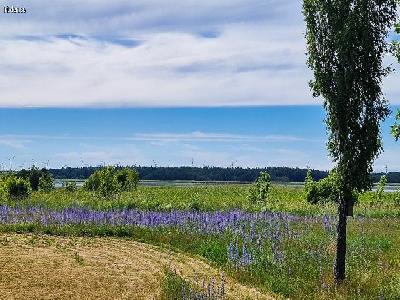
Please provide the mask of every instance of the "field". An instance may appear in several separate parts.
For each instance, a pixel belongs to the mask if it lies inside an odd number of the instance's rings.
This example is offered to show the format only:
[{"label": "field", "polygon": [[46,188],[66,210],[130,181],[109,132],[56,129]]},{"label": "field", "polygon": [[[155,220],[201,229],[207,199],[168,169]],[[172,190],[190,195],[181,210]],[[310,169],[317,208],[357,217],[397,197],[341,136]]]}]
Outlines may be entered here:
[{"label": "field", "polygon": [[[108,286],[103,295],[122,295],[118,297],[145,299],[234,299],[290,298],[295,299],[400,299],[400,196],[398,192],[384,193],[380,199],[373,191],[361,195],[355,209],[355,217],[349,219],[348,242],[347,279],[339,288],[333,282],[333,263],[335,252],[336,205],[330,203],[314,205],[307,203],[302,188],[274,186],[266,203],[253,203],[247,199],[249,186],[244,185],[190,186],[189,187],[163,186],[140,186],[137,191],[106,199],[81,189],[73,193],[60,188],[49,193],[35,192],[26,200],[1,199],[0,213],[1,253],[3,268],[0,289],[11,286],[15,294],[23,298],[23,290],[18,283],[24,282],[39,294],[50,295],[50,288],[66,298],[77,298],[77,291],[96,290],[96,286]],[[40,277],[51,283],[50,287],[38,282]],[[67,274],[57,273],[61,267]],[[133,265],[138,265],[139,270],[133,271]],[[224,279],[219,278],[220,271],[224,273]],[[44,274],[36,279],[35,274]],[[146,294],[146,289],[155,294]],[[190,273],[186,265],[192,266]]]}]

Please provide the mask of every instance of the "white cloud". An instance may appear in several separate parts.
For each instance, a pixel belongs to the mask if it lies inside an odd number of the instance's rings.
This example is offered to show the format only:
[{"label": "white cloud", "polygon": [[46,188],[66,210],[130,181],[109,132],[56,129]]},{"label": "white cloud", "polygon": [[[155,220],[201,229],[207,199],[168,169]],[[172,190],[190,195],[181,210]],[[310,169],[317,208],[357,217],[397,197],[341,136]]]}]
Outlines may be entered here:
[{"label": "white cloud", "polygon": [[[107,1],[76,1],[42,2],[40,6],[31,2],[27,17],[20,17],[17,25],[16,18],[4,18],[0,22],[9,29],[1,31],[0,59],[0,107],[18,107],[33,106],[38,107],[133,106],[219,106],[242,105],[297,104],[315,103],[308,92],[307,81],[309,76],[305,64],[303,31],[302,24],[293,23],[293,11],[299,11],[301,5],[287,1],[271,1],[267,3],[254,0],[237,0],[233,1],[178,1],[174,4],[157,1],[121,1],[111,4]],[[120,38],[140,41],[136,46],[127,47],[116,39]]]},{"label": "white cloud", "polygon": [[21,150],[22,149],[26,149],[26,144],[30,142],[29,140],[25,140],[15,139],[4,138],[0,136],[0,145],[1,145],[15,149]]},{"label": "white cloud", "polygon": [[45,41],[39,40],[1,40],[0,47],[3,59],[0,65],[0,87],[2,91],[0,98],[0,106],[33,106],[56,107],[109,106],[209,106],[283,104],[297,104],[316,103],[309,95],[307,84],[307,72],[304,62],[302,45],[292,41],[274,37],[286,34],[271,29],[263,29],[259,27],[235,26],[235,28],[226,28],[220,37],[213,39],[207,39],[184,33],[163,33],[140,36],[144,43],[133,48],[91,40],[53,38]]},{"label": "white cloud", "polygon": [[[304,23],[301,13],[301,1],[283,0],[273,0],[171,1],[143,0],[134,1],[122,0],[111,1],[99,0],[82,1],[76,0],[66,0],[54,1],[44,0],[27,2],[28,14],[21,16],[4,16],[0,21],[0,107],[112,107],[217,106],[317,104],[321,102],[312,98],[307,85],[312,76],[305,63]],[[398,75],[394,74],[387,81],[386,92],[393,103],[400,103],[400,92],[397,82]]]},{"label": "white cloud", "polygon": [[139,133],[134,135],[130,138],[125,139],[132,140],[142,141],[161,142],[229,142],[233,143],[270,142],[312,142],[313,140],[301,137],[284,135],[266,135],[262,136],[252,135],[245,135],[226,133],[214,133],[206,132],[197,131],[189,133]]}]

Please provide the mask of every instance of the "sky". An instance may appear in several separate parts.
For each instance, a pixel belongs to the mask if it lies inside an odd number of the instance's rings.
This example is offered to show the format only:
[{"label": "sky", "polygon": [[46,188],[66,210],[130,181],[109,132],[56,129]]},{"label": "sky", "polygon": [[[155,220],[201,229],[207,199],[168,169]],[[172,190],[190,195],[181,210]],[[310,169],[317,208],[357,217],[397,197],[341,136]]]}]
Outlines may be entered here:
[{"label": "sky", "polygon": [[[276,166],[280,165],[328,169],[333,165],[326,154],[326,135],[323,120],[322,99],[313,99],[307,85],[312,76],[306,65],[305,28],[301,11],[301,1],[285,0],[207,0],[199,1],[113,0],[86,0],[31,1],[13,0],[0,3],[26,8],[27,14],[0,14],[0,163],[3,168],[28,166],[33,163],[52,166],[92,164],[191,165],[248,166]],[[390,120],[382,128],[385,151],[374,167],[379,171],[386,165],[393,170],[400,170],[400,161],[396,155],[399,146],[388,136]],[[384,82],[384,93],[395,109],[400,103],[399,73],[393,72]],[[400,67],[389,55],[384,62],[400,69]]]}]

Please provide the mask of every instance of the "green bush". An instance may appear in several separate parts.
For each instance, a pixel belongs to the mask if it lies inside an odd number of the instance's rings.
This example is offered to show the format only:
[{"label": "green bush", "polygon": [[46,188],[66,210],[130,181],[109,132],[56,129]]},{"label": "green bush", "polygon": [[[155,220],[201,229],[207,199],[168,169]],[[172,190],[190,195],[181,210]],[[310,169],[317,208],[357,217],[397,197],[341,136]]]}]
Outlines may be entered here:
[{"label": "green bush", "polygon": [[54,181],[50,174],[46,172],[44,173],[42,173],[42,175],[39,179],[38,190],[41,191],[45,192],[49,192],[54,189]]},{"label": "green bush", "polygon": [[338,200],[339,195],[338,180],[338,176],[335,170],[333,170],[329,173],[328,177],[322,179],[317,182],[314,181],[311,174],[311,170],[308,170],[306,177],[305,184],[305,192],[307,201],[314,204],[321,202],[334,202]]},{"label": "green bush", "polygon": [[270,188],[271,184],[271,179],[270,175],[266,172],[260,172],[260,174],[255,183],[251,186],[249,190],[248,199],[252,202],[265,202],[268,198]]},{"label": "green bush", "polygon": [[43,191],[47,192],[52,190],[53,188],[54,190],[54,181],[50,173],[45,169],[40,169],[32,165],[31,169],[27,170],[24,169],[16,173],[16,177],[19,178],[23,179],[28,181],[32,190],[35,191]]},{"label": "green bush", "polygon": [[71,193],[76,191],[77,189],[77,185],[75,181],[65,181],[67,182],[63,182],[63,186],[67,192],[71,192]]},{"label": "green bush", "polygon": [[30,195],[32,190],[31,189],[29,181],[26,180],[21,178],[17,178],[16,176],[12,175],[5,177],[1,180],[0,184],[2,192],[6,195],[7,198],[16,199],[21,199],[26,198]]},{"label": "green bush", "polygon": [[115,167],[109,166],[110,167],[105,167],[97,171],[91,175],[84,185],[84,189],[95,192],[99,194],[104,197],[108,197],[118,195],[122,191],[134,191],[137,187],[138,180],[139,176],[136,170],[131,170],[127,168],[117,171]]},{"label": "green bush", "polygon": [[137,171],[128,168],[124,168],[122,169],[117,171],[115,175],[119,185],[122,191],[134,191],[137,189],[137,185],[139,180],[139,175]]}]

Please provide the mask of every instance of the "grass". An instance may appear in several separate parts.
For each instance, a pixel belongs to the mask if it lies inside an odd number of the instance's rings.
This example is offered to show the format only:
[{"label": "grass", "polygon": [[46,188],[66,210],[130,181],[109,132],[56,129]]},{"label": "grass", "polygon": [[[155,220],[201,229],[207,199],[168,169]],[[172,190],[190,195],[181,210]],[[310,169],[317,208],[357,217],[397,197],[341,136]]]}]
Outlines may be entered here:
[{"label": "grass", "polygon": [[215,278],[211,278],[210,280],[196,278],[194,282],[190,282],[182,277],[174,270],[166,268],[164,272],[164,276],[163,280],[161,284],[161,300],[195,300],[199,299],[206,300],[223,300],[233,299],[230,297],[226,297],[224,283],[224,278],[221,278],[221,282],[219,283],[216,282]]},{"label": "grass", "polygon": [[[349,218],[348,233],[347,280],[340,286],[335,286],[333,279],[333,264],[335,252],[335,242],[334,227],[327,229],[320,216],[325,215],[335,215],[336,209],[333,204],[312,205],[306,202],[302,189],[278,186],[274,186],[267,203],[252,203],[247,200],[248,186],[235,185],[233,186],[159,187],[140,187],[136,193],[126,193],[111,199],[102,199],[91,193],[83,191],[69,193],[63,190],[57,190],[47,194],[41,193],[34,193],[31,198],[16,203],[6,199],[1,200],[3,204],[18,206],[39,206],[56,210],[77,206],[100,210],[136,209],[161,211],[184,210],[219,211],[241,210],[253,212],[258,211],[265,211],[287,212],[305,217],[286,225],[277,218],[270,223],[238,224],[237,229],[220,233],[206,233],[174,227],[147,228],[143,227],[79,224],[59,226],[54,224],[45,226],[39,223],[0,224],[0,232],[41,233],[65,236],[104,236],[127,237],[140,241],[169,248],[176,251],[202,257],[215,266],[223,268],[227,274],[244,284],[258,288],[266,293],[274,293],[294,299],[400,299],[400,206],[398,193],[384,193],[380,200],[373,191],[362,194],[355,208],[356,218]],[[165,284],[173,289],[189,288],[186,283],[169,274]],[[74,258],[77,263],[86,266],[86,260],[81,256],[80,252],[76,252]],[[229,251],[234,246],[238,258],[233,259]],[[241,262],[247,251],[251,259],[245,263]],[[257,234],[262,234],[261,243],[257,238]]]},{"label": "grass", "polygon": [[[287,212],[302,215],[336,214],[336,206],[330,203],[314,205],[307,202],[302,188],[276,185],[272,187],[268,201],[264,203],[252,203],[247,198],[249,185],[218,185],[216,186],[203,186],[185,187],[163,186],[158,187],[140,186],[136,192],[125,192],[116,197],[105,199],[93,193],[81,189],[75,192],[69,192],[63,189],[58,189],[49,193],[35,192],[27,199],[15,201],[0,196],[0,204],[6,204],[12,206],[39,206],[51,209],[60,210],[70,207],[85,207],[98,210],[127,209],[134,209],[160,211],[183,210],[216,211],[242,210],[247,211],[272,211]],[[374,217],[400,217],[400,192],[383,194],[382,199],[378,199],[375,192],[367,192],[359,196],[359,202],[355,209],[355,215],[360,215]]]},{"label": "grass", "polygon": [[[162,291],[168,288],[169,299],[181,299],[172,296],[182,296],[182,282],[187,287],[186,294],[196,289],[197,295],[208,293],[208,286],[212,287],[214,297],[222,286],[227,289],[224,299],[264,299],[268,300],[272,299],[246,287],[229,277],[224,278],[224,286],[217,269],[213,268],[201,260],[128,239],[105,237],[62,237],[39,234],[28,234],[0,233],[0,290],[2,299],[157,299],[161,298]],[[165,270],[173,270],[176,276],[165,278]],[[215,299],[206,294],[204,299]]]}]

